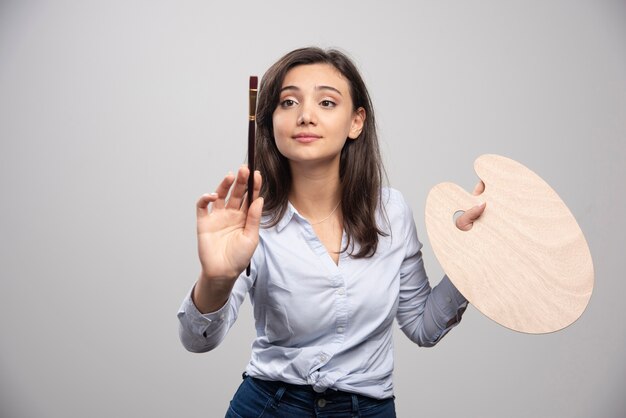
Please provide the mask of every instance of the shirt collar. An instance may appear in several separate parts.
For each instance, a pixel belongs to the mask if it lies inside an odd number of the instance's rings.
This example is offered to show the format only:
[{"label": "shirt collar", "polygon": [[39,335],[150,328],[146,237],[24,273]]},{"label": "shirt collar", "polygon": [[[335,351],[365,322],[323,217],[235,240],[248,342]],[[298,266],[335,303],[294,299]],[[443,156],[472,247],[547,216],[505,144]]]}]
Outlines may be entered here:
[{"label": "shirt collar", "polygon": [[280,221],[276,224],[276,228],[277,232],[281,232],[287,225],[295,215],[297,217],[302,218],[302,217],[288,200],[287,204],[287,208],[284,215],[283,216]]}]

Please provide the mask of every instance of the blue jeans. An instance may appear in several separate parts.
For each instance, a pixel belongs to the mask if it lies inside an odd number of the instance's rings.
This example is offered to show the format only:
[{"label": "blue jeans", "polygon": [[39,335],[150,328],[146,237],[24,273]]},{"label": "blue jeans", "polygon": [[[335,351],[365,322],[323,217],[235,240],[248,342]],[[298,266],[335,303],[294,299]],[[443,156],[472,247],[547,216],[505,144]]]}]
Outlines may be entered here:
[{"label": "blue jeans", "polygon": [[303,418],[307,417],[324,418],[350,418],[354,417],[381,418],[396,418],[394,398],[378,399],[330,389],[322,393],[317,393],[309,386],[288,384],[281,382],[265,381],[244,375],[244,380],[235,394],[225,418],[266,418],[270,417],[287,418]]}]

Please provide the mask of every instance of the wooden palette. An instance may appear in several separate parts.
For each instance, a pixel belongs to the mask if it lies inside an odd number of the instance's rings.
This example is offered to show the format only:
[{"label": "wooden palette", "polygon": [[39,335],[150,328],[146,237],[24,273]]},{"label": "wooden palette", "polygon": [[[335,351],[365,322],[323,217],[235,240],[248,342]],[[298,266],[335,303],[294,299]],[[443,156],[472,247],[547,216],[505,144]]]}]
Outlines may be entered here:
[{"label": "wooden palette", "polygon": [[[453,183],[442,183],[434,187],[428,195],[425,212],[427,232],[435,254],[447,275],[462,294],[483,314],[507,328],[526,333],[549,333],[565,328],[581,316],[591,296],[594,280],[593,264],[587,243],[573,215],[554,190],[536,174],[518,162],[498,155],[481,155],[474,163],[475,171],[485,184],[485,191],[479,196],[472,195]],[[470,230],[465,232],[458,229],[453,219],[455,212],[466,210],[482,202],[486,202],[486,209]]]}]

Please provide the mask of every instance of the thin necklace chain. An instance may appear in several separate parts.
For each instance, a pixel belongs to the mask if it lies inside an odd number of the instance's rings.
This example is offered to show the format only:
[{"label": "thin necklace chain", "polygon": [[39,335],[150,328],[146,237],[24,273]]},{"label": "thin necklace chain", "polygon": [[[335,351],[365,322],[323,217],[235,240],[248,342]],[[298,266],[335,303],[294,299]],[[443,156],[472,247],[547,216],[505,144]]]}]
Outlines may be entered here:
[{"label": "thin necklace chain", "polygon": [[328,216],[321,220],[313,223],[309,221],[310,224],[313,225],[321,224],[322,223],[329,219],[335,212],[338,208],[341,202],[340,200],[335,207],[330,213]]}]

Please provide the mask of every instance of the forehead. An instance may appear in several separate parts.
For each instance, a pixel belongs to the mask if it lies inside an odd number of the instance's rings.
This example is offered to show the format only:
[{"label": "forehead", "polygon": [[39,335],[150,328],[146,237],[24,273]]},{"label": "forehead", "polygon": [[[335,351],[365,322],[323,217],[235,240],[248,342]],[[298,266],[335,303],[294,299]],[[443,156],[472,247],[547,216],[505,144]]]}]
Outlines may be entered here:
[{"label": "forehead", "polygon": [[286,73],[281,87],[294,86],[302,89],[311,88],[318,86],[330,86],[336,88],[344,94],[349,94],[349,87],[347,79],[332,65],[323,63],[318,63],[314,64],[310,64],[300,65],[292,68]]}]

